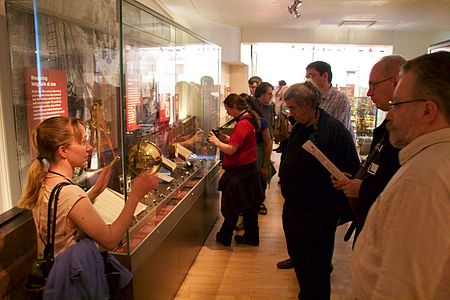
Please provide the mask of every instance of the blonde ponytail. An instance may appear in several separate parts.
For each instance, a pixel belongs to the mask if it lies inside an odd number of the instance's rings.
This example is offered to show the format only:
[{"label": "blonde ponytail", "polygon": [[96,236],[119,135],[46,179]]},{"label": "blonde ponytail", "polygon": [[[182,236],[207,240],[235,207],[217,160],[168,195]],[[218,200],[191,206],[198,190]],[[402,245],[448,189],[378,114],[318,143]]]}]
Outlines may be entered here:
[{"label": "blonde ponytail", "polygon": [[18,204],[18,207],[23,208],[32,209],[36,204],[39,198],[40,190],[44,180],[47,174],[47,170],[42,166],[45,162],[35,159],[32,163],[28,171],[27,179],[24,191],[23,192]]},{"label": "blonde ponytail", "polygon": [[84,125],[81,120],[75,118],[61,117],[52,117],[42,122],[32,133],[32,145],[38,156],[33,161],[29,168],[25,187],[19,202],[18,207],[30,209],[36,206],[40,194],[41,188],[47,174],[50,164],[54,162],[58,147],[70,141],[73,136],[76,141],[80,142],[82,138],[79,127]]}]

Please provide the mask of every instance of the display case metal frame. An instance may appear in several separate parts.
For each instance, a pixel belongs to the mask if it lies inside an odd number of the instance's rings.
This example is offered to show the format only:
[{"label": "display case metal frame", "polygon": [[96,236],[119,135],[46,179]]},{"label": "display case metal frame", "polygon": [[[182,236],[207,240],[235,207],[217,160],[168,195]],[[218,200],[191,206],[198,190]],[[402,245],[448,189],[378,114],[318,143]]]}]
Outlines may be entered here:
[{"label": "display case metal frame", "polygon": [[[133,291],[127,296],[131,299],[168,299],[174,297],[179,286],[194,260],[200,248],[217,220],[219,212],[219,197],[217,189],[220,167],[216,151],[212,157],[199,159],[192,169],[187,163],[182,161],[177,162],[180,168],[188,168],[186,175],[171,191],[167,191],[159,201],[159,206],[155,207],[155,213],[165,209],[166,205],[173,206],[153,228],[133,249],[129,248],[130,243],[144,225],[138,221],[148,222],[151,218],[136,219],[127,237],[123,239],[126,251],[112,251],[134,274]],[[129,0],[127,1],[117,1],[118,5],[125,3],[130,3],[139,9],[155,16],[173,27],[181,35],[174,35],[181,41],[190,37],[194,40],[201,40],[204,46],[210,44],[194,33],[146,7],[137,1]],[[130,136],[125,134],[123,112],[125,108],[124,95],[119,98],[113,97],[111,101],[118,101],[117,110],[111,112],[111,118],[118,118],[116,139],[123,139],[115,144],[118,149],[126,147],[126,140]],[[12,84],[1,91],[2,107],[6,98],[12,99],[8,104],[13,111],[9,116],[13,117],[18,113],[15,105],[19,104],[19,110],[27,111],[23,99],[15,100],[13,80],[9,80]],[[55,16],[62,22],[67,22],[88,30],[105,30],[104,24],[96,24],[90,21],[78,20],[62,13]],[[14,8],[18,8],[29,14],[33,14],[32,1],[9,1],[14,3]],[[16,53],[10,49],[4,53],[11,53],[12,57],[2,55],[2,62],[7,58],[8,62],[2,67],[6,74],[12,74],[11,70]],[[14,210],[27,219],[20,222],[26,224],[27,228],[33,225],[30,213],[19,210]],[[123,161],[119,171],[127,178],[126,166],[126,150],[122,154]],[[220,48],[214,66],[218,78],[220,78]],[[35,250],[35,245],[30,245],[30,249],[23,249],[27,253],[28,261]],[[38,12],[47,17],[52,17],[53,11],[46,9]],[[27,133],[19,135],[12,130],[10,139],[16,140]],[[122,43],[123,37],[117,32],[110,33],[119,38]],[[196,116],[206,119],[214,119],[210,114],[206,116]],[[121,91],[124,91],[124,82],[121,76]],[[174,196],[184,190],[183,197]],[[218,106],[218,98],[211,97],[210,101],[216,101]],[[202,94],[199,101],[204,101],[204,94]],[[30,236],[35,234],[34,230],[29,232]],[[6,38],[7,34],[4,26],[5,34],[1,36]],[[162,184],[161,189],[166,189],[166,185]],[[18,175],[17,182],[20,182],[20,175]],[[203,88],[201,80],[198,85]],[[34,50],[28,47],[25,51]],[[122,68],[121,75],[126,72]],[[167,266],[173,262],[172,268]],[[7,49],[11,46],[6,42]],[[27,238],[28,242],[35,239]],[[2,79],[2,83],[9,82]],[[119,91],[116,86],[114,92]],[[14,154],[19,153],[16,148]],[[20,190],[20,183],[16,185]],[[167,278],[166,282],[160,278]],[[14,169],[19,172],[18,168]]]}]

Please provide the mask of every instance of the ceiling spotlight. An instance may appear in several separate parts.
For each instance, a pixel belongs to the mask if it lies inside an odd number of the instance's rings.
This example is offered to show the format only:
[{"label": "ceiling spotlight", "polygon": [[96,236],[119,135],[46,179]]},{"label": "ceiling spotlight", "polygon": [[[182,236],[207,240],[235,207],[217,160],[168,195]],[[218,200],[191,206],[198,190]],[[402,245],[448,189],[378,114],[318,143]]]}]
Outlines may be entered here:
[{"label": "ceiling spotlight", "polygon": [[294,0],[294,3],[290,6],[288,8],[288,12],[294,16],[295,18],[299,18],[301,14],[296,10],[302,5],[302,1],[298,0]]},{"label": "ceiling spotlight", "polygon": [[289,12],[291,12],[291,10],[295,10],[297,9],[302,5],[302,1],[298,0],[294,0],[294,3],[290,6],[288,8]]}]

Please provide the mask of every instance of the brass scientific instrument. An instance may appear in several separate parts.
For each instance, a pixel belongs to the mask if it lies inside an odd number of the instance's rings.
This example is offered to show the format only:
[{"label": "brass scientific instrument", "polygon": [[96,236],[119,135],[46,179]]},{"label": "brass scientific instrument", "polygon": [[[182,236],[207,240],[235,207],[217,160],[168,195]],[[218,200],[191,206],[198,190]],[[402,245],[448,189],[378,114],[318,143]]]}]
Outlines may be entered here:
[{"label": "brass scientific instrument", "polygon": [[134,176],[136,176],[143,172],[148,171],[152,174],[157,172],[161,166],[162,160],[162,155],[160,150],[158,146],[154,143],[145,139],[142,139],[136,143],[131,145],[128,149],[127,159],[129,172]]},{"label": "brass scientific instrument", "polygon": [[[90,133],[89,137],[89,141],[94,148],[92,152],[88,161],[88,165],[87,172],[100,172],[106,166],[112,166],[120,157],[116,155],[112,144],[110,136],[110,132],[107,126],[103,113],[103,109],[102,100],[98,98],[94,98],[92,107],[90,111],[91,115],[91,119],[87,122]],[[106,142],[110,152],[113,159],[108,163],[104,163],[104,153],[103,144]],[[92,166],[95,162],[96,166]]]},{"label": "brass scientific instrument", "polygon": [[[93,147],[92,151],[87,162],[87,168],[82,168],[75,170],[75,176],[74,181],[81,186],[89,187],[92,184],[91,179],[95,177],[97,174],[102,172],[105,167],[113,166],[120,157],[116,155],[111,141],[109,128],[107,128],[105,119],[103,115],[103,108],[101,99],[95,98],[91,110],[91,119],[87,121],[87,129],[89,134],[88,139],[89,142]],[[105,139],[111,153],[112,159],[110,162],[106,163],[104,161],[103,137]]]}]

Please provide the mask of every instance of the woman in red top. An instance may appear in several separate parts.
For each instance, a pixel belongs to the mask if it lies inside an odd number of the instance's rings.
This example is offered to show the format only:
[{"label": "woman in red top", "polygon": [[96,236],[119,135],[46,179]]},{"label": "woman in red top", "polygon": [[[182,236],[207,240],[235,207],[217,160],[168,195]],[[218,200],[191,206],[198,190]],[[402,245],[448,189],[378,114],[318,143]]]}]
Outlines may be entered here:
[{"label": "woman in red top", "polygon": [[256,161],[256,132],[259,127],[259,119],[254,111],[249,109],[245,100],[237,94],[230,94],[224,101],[224,106],[228,114],[238,120],[230,137],[222,133],[217,137],[211,132],[209,136],[209,141],[216,146],[224,153],[223,166],[225,171],[220,180],[218,190],[222,192],[221,211],[224,217],[224,221],[221,228],[216,236],[216,240],[220,243],[226,246],[231,245],[231,239],[240,213],[243,212],[244,235],[235,235],[235,241],[239,244],[247,244],[255,246],[259,246],[258,209],[263,197]]}]

